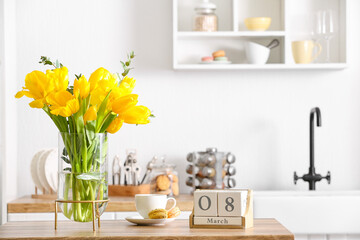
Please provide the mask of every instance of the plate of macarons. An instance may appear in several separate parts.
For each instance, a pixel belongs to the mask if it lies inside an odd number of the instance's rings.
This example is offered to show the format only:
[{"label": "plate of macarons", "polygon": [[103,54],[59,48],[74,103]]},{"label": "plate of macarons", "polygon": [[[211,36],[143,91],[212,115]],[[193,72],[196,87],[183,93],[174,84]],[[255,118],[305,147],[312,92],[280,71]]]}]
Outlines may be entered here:
[{"label": "plate of macarons", "polygon": [[212,53],[212,56],[206,56],[201,58],[201,64],[231,64],[231,61],[228,60],[228,57],[226,57],[226,54],[224,50],[219,50]]},{"label": "plate of macarons", "polygon": [[175,207],[170,210],[169,211],[165,209],[155,209],[149,212],[149,218],[144,218],[141,216],[131,216],[124,218],[129,222],[138,225],[146,226],[147,225],[164,225],[173,221],[179,216],[181,212],[179,208]]}]

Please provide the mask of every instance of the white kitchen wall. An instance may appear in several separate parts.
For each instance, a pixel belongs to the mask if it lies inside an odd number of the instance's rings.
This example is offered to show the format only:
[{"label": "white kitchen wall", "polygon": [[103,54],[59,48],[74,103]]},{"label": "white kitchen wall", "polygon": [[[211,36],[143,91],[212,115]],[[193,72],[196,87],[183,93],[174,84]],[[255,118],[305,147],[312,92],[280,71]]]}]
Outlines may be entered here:
[{"label": "white kitchen wall", "polygon": [[[134,50],[137,56],[134,62],[136,68],[130,74],[138,80],[135,92],[140,95],[140,102],[153,110],[156,117],[148,126],[124,126],[118,134],[111,136],[110,155],[119,154],[124,158],[126,148],[136,148],[143,167],[154,154],[166,154],[169,160],[177,164],[181,179],[182,193],[190,190],[185,185],[185,157],[188,152],[214,146],[223,151],[232,151],[237,157],[236,167],[238,171],[236,178],[238,186],[252,188],[256,190],[307,190],[307,184],[301,181],[295,186],[292,179],[295,169],[300,175],[307,171],[309,163],[309,112],[312,107],[318,106],[322,109],[323,126],[316,129],[316,165],[318,173],[325,174],[329,169],[332,174],[332,183],[321,182],[316,185],[319,190],[343,190],[360,189],[360,123],[360,47],[359,43],[360,1],[348,0],[349,13],[348,34],[348,70],[337,71],[172,71],[172,0],[154,0],[150,1],[132,0],[78,1],[16,0],[17,81],[19,90],[27,73],[35,69],[45,70],[37,63],[41,55],[57,58],[69,68],[71,75],[81,73],[87,76],[98,67],[102,66],[112,71],[121,71],[119,60],[124,59],[128,51]],[[30,174],[29,167],[32,156],[38,150],[57,146],[57,129],[43,111],[28,107],[28,100],[20,99],[17,106],[18,114],[18,195],[32,194],[34,187]]]},{"label": "white kitchen wall", "polygon": [[0,73],[1,79],[0,83],[1,85],[0,90],[1,94],[0,96],[1,100],[0,102],[1,106],[0,111],[1,113],[0,122],[0,171],[1,175],[0,180],[0,216],[0,225],[4,222],[6,214],[6,209],[5,204],[2,203],[5,202],[4,191],[3,192],[4,186],[3,187],[4,183],[5,180],[3,164],[5,158],[5,154],[3,154],[5,149],[4,138],[4,134],[5,126],[3,116],[5,115],[4,108],[4,85],[5,87],[4,74],[3,64],[4,54],[4,2],[0,0],[0,12],[1,10],[0,19]]},{"label": "white kitchen wall", "polygon": [[13,96],[13,92],[17,90],[16,73],[16,15],[15,2],[11,0],[0,0],[0,10],[1,14],[0,21],[0,76],[0,163],[0,189],[1,193],[0,206],[0,223],[6,222],[6,203],[11,200],[17,197],[17,129],[17,110],[16,101]]}]

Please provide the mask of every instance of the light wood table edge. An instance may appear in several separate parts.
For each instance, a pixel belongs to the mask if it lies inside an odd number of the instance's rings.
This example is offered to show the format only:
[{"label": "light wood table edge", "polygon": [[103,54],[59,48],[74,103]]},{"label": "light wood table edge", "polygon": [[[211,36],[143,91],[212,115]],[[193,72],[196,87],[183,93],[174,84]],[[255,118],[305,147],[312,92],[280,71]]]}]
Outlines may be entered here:
[{"label": "light wood table edge", "polygon": [[97,232],[91,231],[90,223],[87,225],[83,223],[77,223],[66,221],[59,221],[59,230],[53,230],[53,222],[49,221],[41,222],[8,222],[0,227],[0,239],[42,239],[59,239],[63,240],[94,239],[108,240],[111,239],[144,239],[148,240],[153,239],[172,239],[176,240],[195,239],[199,240],[228,239],[233,240],[237,239],[270,240],[294,240],[294,235],[276,220],[277,219],[255,219],[254,224],[254,228],[244,229],[227,229],[226,231],[218,229],[190,229],[186,220],[178,220],[168,225],[158,227],[150,226],[135,226],[123,220],[106,220],[102,221],[102,228]]}]

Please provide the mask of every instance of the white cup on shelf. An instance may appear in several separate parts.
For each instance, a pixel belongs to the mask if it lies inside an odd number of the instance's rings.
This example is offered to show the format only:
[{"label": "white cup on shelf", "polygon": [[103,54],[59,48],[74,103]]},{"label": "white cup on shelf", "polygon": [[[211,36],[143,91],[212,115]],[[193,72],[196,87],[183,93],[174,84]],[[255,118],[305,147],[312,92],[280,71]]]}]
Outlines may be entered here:
[{"label": "white cup on shelf", "polygon": [[264,46],[253,42],[247,41],[245,43],[245,50],[247,61],[250,64],[266,64],[270,54],[270,49]]}]

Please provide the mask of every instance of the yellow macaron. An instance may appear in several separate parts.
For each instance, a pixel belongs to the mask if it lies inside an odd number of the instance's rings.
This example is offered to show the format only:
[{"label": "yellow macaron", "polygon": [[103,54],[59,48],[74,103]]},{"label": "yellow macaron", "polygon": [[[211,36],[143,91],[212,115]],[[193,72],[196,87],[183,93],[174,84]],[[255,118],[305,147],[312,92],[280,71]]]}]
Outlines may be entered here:
[{"label": "yellow macaron", "polygon": [[175,207],[169,211],[168,212],[168,218],[174,218],[180,215],[181,212],[179,208],[177,207]]},{"label": "yellow macaron", "polygon": [[148,215],[150,219],[164,219],[168,218],[168,211],[164,209],[155,209],[151,211],[148,214]]},{"label": "yellow macaron", "polygon": [[219,50],[214,52],[213,51],[212,55],[214,58],[221,57],[225,57],[225,55],[226,55],[224,50]]}]

